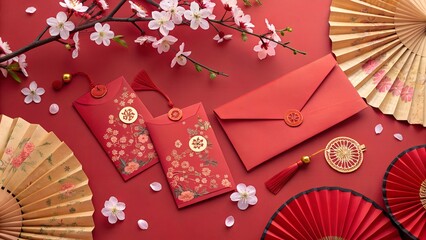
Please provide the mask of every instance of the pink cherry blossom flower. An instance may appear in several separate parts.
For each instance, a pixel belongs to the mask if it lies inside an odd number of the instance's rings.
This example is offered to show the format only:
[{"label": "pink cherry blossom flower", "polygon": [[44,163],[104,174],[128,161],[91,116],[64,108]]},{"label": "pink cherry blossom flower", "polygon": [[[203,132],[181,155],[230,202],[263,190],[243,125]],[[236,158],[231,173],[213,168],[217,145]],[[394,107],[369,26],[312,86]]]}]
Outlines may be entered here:
[{"label": "pink cherry blossom flower", "polygon": [[404,102],[408,102],[412,101],[413,96],[414,92],[414,88],[410,86],[406,85],[407,86],[404,86],[401,92],[401,98]]},{"label": "pink cherry blossom flower", "polygon": [[44,88],[38,88],[37,83],[34,81],[32,81],[29,86],[29,88],[26,88],[26,87],[21,90],[22,94],[23,94],[26,96],[24,100],[25,103],[28,104],[34,101],[36,103],[40,103],[41,101],[41,97],[39,97],[45,93],[45,92]]},{"label": "pink cherry blossom flower", "polygon": [[22,164],[24,162],[25,158],[24,158],[20,155],[19,155],[15,157],[11,160],[11,164],[13,168],[19,168]]},{"label": "pink cherry blossom flower", "polygon": [[388,89],[390,89],[392,85],[391,80],[389,77],[386,76],[377,84],[376,89],[380,92],[386,92],[390,90]]},{"label": "pink cherry blossom flower", "polygon": [[64,0],[64,2],[61,2],[59,3],[62,7],[67,8],[71,10],[73,10],[77,12],[86,12],[88,8],[87,6],[83,6],[83,4],[77,0]]},{"label": "pink cherry blossom flower", "polygon": [[153,10],[152,15],[153,20],[151,20],[148,24],[148,28],[152,30],[154,30],[159,29],[160,33],[164,36],[168,35],[169,31],[173,30],[175,26],[172,20],[171,21],[171,17],[168,12],[162,11],[163,12],[154,11]]},{"label": "pink cherry blossom flower", "polygon": [[103,26],[101,23],[96,23],[94,27],[95,27],[96,32],[91,33],[90,38],[91,40],[97,42],[95,43],[99,45],[102,44],[105,46],[109,46],[110,44],[110,39],[114,38],[114,32],[110,30],[110,25],[107,23],[106,22]]},{"label": "pink cherry blossom flower", "polygon": [[256,190],[254,186],[247,186],[243,183],[241,183],[237,185],[237,192],[232,193],[230,197],[231,200],[235,202],[236,200],[238,203],[238,208],[241,210],[245,210],[247,209],[249,205],[254,205],[258,202],[258,198],[254,195],[256,195]]},{"label": "pink cherry blossom flower", "polygon": [[147,12],[140,6],[136,4],[131,1],[129,1],[130,6],[132,10],[136,13],[137,16],[141,18],[145,18],[147,16]]},{"label": "pink cherry blossom flower", "polygon": [[101,213],[106,217],[108,217],[108,221],[110,224],[114,224],[119,220],[123,220],[125,219],[125,215],[124,211],[126,207],[125,203],[121,202],[120,201],[119,203],[117,198],[113,196],[111,196],[104,204],[104,208],[102,208]]},{"label": "pink cherry blossom flower", "polygon": [[232,12],[234,19],[235,24],[242,29],[250,33],[254,33],[253,32],[252,28],[256,27],[251,23],[251,16],[249,15],[244,14],[244,12],[238,7],[234,7],[232,10]]},{"label": "pink cherry blossom flower", "polygon": [[74,59],[78,57],[80,47],[79,38],[79,32],[76,32],[73,37],[74,45],[74,50],[72,52],[72,58]]},{"label": "pink cherry blossom flower", "polygon": [[379,64],[379,62],[378,61],[374,59],[371,59],[369,60],[362,65],[362,70],[367,74],[369,74],[373,72]]},{"label": "pink cherry blossom flower", "polygon": [[226,11],[230,11],[235,7],[237,7],[237,0],[221,0],[222,3]]},{"label": "pink cherry blossom flower", "polygon": [[279,42],[281,41],[281,39],[279,35],[277,33],[274,25],[269,23],[268,19],[265,18],[265,22],[267,26],[268,29],[272,35],[272,39]]},{"label": "pink cherry blossom flower", "polygon": [[207,9],[210,13],[211,14],[207,17],[210,19],[214,19],[217,17],[213,14],[214,8],[216,5],[217,4],[210,1],[212,0],[203,0],[202,3],[202,8]]},{"label": "pink cherry blossom flower", "polygon": [[50,26],[49,31],[49,32],[51,36],[55,36],[60,35],[61,39],[66,40],[69,38],[70,31],[74,30],[75,26],[73,22],[69,21],[67,21],[67,17],[66,13],[62,12],[58,12],[56,16],[56,18],[52,17],[48,18],[46,21],[49,26]]},{"label": "pink cherry blossom flower", "polygon": [[148,139],[148,135],[144,134],[142,134],[138,136],[138,141],[141,143],[146,143],[147,142],[149,138]]},{"label": "pink cherry blossom flower", "polygon": [[133,42],[138,43],[141,45],[143,45],[145,43],[152,43],[158,40],[153,36],[144,35],[139,37]]},{"label": "pink cherry blossom flower", "polygon": [[168,52],[170,48],[170,46],[174,44],[178,39],[175,37],[171,35],[167,35],[156,41],[152,43],[152,47],[157,49],[158,53],[160,54],[163,52]]},{"label": "pink cherry blossom flower", "polygon": [[138,163],[134,162],[129,162],[125,168],[124,167],[124,171],[128,174],[130,174],[137,170],[138,170],[140,165]]},{"label": "pink cherry blossom flower", "polygon": [[[8,43],[2,41],[1,36],[0,38],[0,57],[1,57],[8,54],[12,53],[12,52],[10,48]],[[6,69],[4,68],[3,67],[5,67],[9,65],[13,62],[13,59],[10,59],[6,61],[0,63],[0,65],[4,66],[2,67],[0,67],[0,71],[1,71],[4,77],[7,77],[7,73],[8,73]]]},{"label": "pink cherry blossom flower", "polygon": [[274,56],[275,54],[275,48],[277,45],[277,43],[264,39],[259,41],[258,45],[256,45],[253,49],[254,51],[258,53],[258,58],[261,60],[265,59],[268,56]]},{"label": "pink cherry blossom flower", "polygon": [[185,9],[181,6],[177,5],[179,4],[179,1],[177,0],[162,0],[160,3],[160,7],[169,14],[174,24],[178,24],[182,23],[182,17],[185,11]]},{"label": "pink cherry blossom flower", "polygon": [[194,1],[195,2],[191,2],[190,9],[191,10],[186,10],[184,14],[185,18],[190,21],[190,27],[195,30],[199,27],[200,27],[205,30],[209,28],[209,26],[208,21],[204,19],[207,18],[212,14],[209,10],[205,9],[200,9],[200,7],[198,3]]},{"label": "pink cherry blossom flower", "polygon": [[177,52],[175,56],[172,60],[171,64],[171,68],[173,68],[175,65],[177,63],[182,66],[186,65],[187,61],[186,57],[190,55],[191,53],[191,51],[184,52],[184,43],[182,43],[179,47],[179,52]]},{"label": "pink cherry blossom flower", "polygon": [[22,54],[18,56],[18,61],[19,67],[22,72],[24,75],[24,76],[28,77],[28,74],[26,70],[27,65],[28,65],[26,61],[26,55],[24,54]]},{"label": "pink cherry blossom flower", "polygon": [[392,95],[395,96],[400,96],[404,83],[398,78],[397,77],[396,81],[395,81],[390,89],[390,92],[392,92]]},{"label": "pink cherry blossom flower", "polygon": [[220,43],[224,41],[225,40],[230,40],[232,37],[232,35],[230,34],[225,35],[221,30],[217,35],[214,36],[213,40],[217,41],[217,43]]}]

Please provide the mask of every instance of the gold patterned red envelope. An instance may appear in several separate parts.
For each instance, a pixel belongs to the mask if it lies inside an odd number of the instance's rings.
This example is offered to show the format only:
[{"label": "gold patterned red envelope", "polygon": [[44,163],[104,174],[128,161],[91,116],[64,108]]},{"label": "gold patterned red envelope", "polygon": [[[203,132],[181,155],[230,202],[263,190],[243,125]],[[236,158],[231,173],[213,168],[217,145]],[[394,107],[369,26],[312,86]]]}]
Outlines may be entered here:
[{"label": "gold patterned red envelope", "polygon": [[198,103],[181,110],[182,115],[182,119],[170,117],[166,114],[153,119],[146,122],[154,143],[164,172],[178,208],[184,207],[210,198],[233,190],[234,186],[234,182],[221,149],[206,114],[202,104]]},{"label": "gold patterned red envelope", "polygon": [[152,116],[145,106],[132,89],[124,78],[120,77],[106,85],[108,90],[105,96],[99,98],[95,98],[89,93],[85,94],[74,102],[73,105],[110,158],[120,174],[125,181],[133,177],[158,162],[157,156],[149,134],[144,121],[151,119]]}]

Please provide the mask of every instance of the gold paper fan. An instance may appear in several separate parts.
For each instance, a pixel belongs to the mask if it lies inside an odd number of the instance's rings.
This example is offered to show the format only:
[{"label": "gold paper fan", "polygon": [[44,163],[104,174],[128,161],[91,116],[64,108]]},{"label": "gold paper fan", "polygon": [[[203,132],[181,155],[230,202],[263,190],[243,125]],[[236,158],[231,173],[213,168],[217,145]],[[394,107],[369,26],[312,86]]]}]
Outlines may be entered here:
[{"label": "gold paper fan", "polygon": [[94,227],[93,216],[94,208],[92,202],[92,193],[88,183],[88,179],[80,163],[66,144],[60,141],[53,132],[48,132],[39,125],[31,124],[20,118],[13,119],[0,114],[0,226],[0,239],[92,239],[92,231]]},{"label": "gold paper fan", "polygon": [[335,55],[340,66],[359,93],[372,106],[378,108],[385,114],[391,114],[398,120],[406,120],[411,124],[421,124],[426,127],[426,0],[333,0],[331,5],[330,22],[330,38],[332,42],[332,50]]}]

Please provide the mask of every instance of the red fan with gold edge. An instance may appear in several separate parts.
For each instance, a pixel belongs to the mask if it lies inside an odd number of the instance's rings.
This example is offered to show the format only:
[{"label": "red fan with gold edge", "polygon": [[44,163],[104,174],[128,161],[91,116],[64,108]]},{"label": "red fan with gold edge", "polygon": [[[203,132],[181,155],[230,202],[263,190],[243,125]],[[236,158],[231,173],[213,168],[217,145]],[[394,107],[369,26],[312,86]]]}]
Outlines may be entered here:
[{"label": "red fan with gold edge", "polygon": [[426,239],[426,145],[421,145],[410,148],[400,154],[392,161],[385,174],[383,181],[383,195],[386,207],[389,212],[391,217],[400,228],[406,233],[413,238],[420,239]]},{"label": "red fan with gold edge", "polygon": [[353,239],[361,240],[368,239],[401,239],[398,230],[393,224],[388,216],[376,203],[364,196],[352,190],[336,187],[321,187],[311,189],[300,193],[286,201],[274,214],[269,221],[265,228],[261,239],[268,240],[295,239],[293,240],[308,239],[334,240]]},{"label": "red fan with gold edge", "polygon": [[421,124],[426,128],[426,5],[424,0],[332,0],[329,23],[330,27],[330,38],[332,42],[332,50],[336,57],[338,63],[360,95],[372,106],[379,109],[385,114],[393,115],[397,120],[404,120],[412,124]]},{"label": "red fan with gold edge", "polygon": [[80,163],[65,143],[60,141],[53,132],[48,132],[39,125],[31,124],[20,118],[13,119],[0,114],[0,239],[92,239],[92,232],[94,228],[93,216],[94,208],[92,202],[92,193],[88,183],[88,179]]}]

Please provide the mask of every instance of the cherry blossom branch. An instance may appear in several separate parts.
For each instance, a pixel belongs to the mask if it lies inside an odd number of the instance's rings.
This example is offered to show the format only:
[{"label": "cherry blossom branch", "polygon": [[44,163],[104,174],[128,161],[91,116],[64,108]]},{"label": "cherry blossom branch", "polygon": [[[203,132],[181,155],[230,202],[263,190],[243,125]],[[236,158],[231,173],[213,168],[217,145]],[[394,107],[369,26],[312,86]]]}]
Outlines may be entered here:
[{"label": "cherry blossom branch", "polygon": [[197,71],[199,72],[201,71],[200,67],[205,69],[209,71],[210,77],[212,79],[219,75],[223,76],[228,77],[229,75],[223,72],[218,71],[211,68],[207,66],[197,62],[189,56],[181,55],[194,64]]}]

